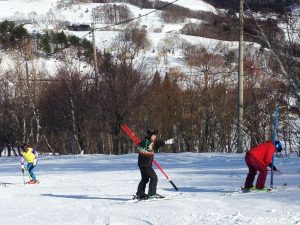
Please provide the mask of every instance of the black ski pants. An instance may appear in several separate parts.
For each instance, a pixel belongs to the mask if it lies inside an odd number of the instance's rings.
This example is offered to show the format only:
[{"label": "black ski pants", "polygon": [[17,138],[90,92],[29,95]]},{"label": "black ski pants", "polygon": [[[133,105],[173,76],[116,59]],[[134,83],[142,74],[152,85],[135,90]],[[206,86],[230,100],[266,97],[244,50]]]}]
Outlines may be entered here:
[{"label": "black ski pants", "polygon": [[141,174],[141,180],[138,186],[137,195],[139,196],[145,194],[145,192],[146,186],[149,181],[150,180],[148,192],[148,196],[156,194],[156,190],[157,186],[158,178],[155,171],[154,170],[151,166],[139,166],[139,167]]}]

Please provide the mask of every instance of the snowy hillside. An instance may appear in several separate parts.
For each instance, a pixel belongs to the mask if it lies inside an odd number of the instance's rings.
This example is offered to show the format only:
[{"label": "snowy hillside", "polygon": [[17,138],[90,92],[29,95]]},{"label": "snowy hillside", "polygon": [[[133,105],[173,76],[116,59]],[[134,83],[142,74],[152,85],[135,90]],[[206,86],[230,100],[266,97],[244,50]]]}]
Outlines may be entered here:
[{"label": "snowy hillside", "polygon": [[247,171],[244,160],[242,155],[206,154],[198,154],[186,153],[182,154],[157,154],[156,158],[175,183],[181,189],[182,194],[176,192],[157,169],[156,171],[159,178],[158,193],[167,196],[168,199],[145,202],[130,202],[131,197],[136,191],[140,176],[137,166],[137,154],[118,156],[101,155],[41,157],[36,171],[40,184],[33,186],[24,186],[18,158],[0,158],[0,223],[4,225],[29,225],[33,224],[46,225],[141,225],[145,224],[166,225],[193,225],[197,224],[206,225],[295,225],[300,224],[300,183],[299,158],[294,157],[275,159],[276,166],[282,170],[282,175],[275,174],[274,181],[277,190],[267,193],[254,193],[242,194],[237,191],[244,182]]},{"label": "snowy hillside", "polygon": [[[128,7],[133,17],[139,19],[133,20],[146,29],[150,45],[148,49],[144,49],[142,57],[148,59],[151,65],[150,71],[158,71],[162,74],[172,67],[178,67],[188,74],[193,74],[184,59],[182,49],[184,44],[188,43],[212,49],[216,47],[223,48],[225,52],[233,49],[237,49],[238,44],[234,41],[224,41],[196,36],[182,35],[180,31],[186,24],[195,23],[200,25],[203,21],[191,18],[186,18],[184,22],[178,23],[167,23],[161,19],[161,15],[162,11],[157,11],[153,9],[147,9],[132,5],[125,1],[122,3],[114,3],[118,5],[123,4]],[[73,24],[92,24],[92,10],[107,3],[85,3],[67,4],[68,1],[54,0],[0,0],[0,21],[7,20],[23,24],[26,29],[31,33],[43,33],[46,31],[63,31],[67,34],[71,35],[75,35],[81,38],[86,38],[91,41],[92,39],[90,32],[86,31],[69,31],[66,27]],[[112,44],[125,26],[111,26],[111,24],[103,24],[96,22],[95,26],[96,30],[95,35],[97,49],[100,51],[113,52]],[[208,12],[218,15],[218,10],[211,5],[201,0],[179,0],[175,2],[173,0],[167,0],[168,3],[174,2],[174,5],[197,11]],[[99,29],[109,26],[110,27],[100,31]],[[5,62],[0,64],[1,66],[5,66]],[[50,75],[55,72],[49,71]],[[299,38],[296,34],[294,38]],[[166,50],[169,53],[165,54]],[[49,62],[44,63],[49,65]]]},{"label": "snowy hillside", "polygon": [[[221,43],[228,48],[237,48],[238,44],[234,42],[229,42],[179,34],[184,25],[189,22],[194,22],[201,23],[201,21],[193,19],[189,19],[183,23],[165,23],[160,16],[160,11],[152,13],[153,9],[145,9],[129,4],[125,4],[132,13],[135,18],[142,16],[140,19],[136,20],[140,25],[146,27],[147,32],[150,43],[149,49],[145,50],[144,55],[149,61],[151,65],[150,71],[157,70],[163,74],[171,67],[180,67],[184,70],[186,63],[183,59],[181,48],[182,43],[198,44],[209,48],[213,48]],[[50,0],[52,1],[42,0],[31,1],[25,0],[6,0],[0,2],[0,20],[16,21],[18,23],[25,23],[25,27],[30,33],[34,33],[38,32],[43,33],[47,30],[61,31],[63,30],[66,34],[78,36],[80,38],[84,37],[91,41],[92,38],[88,31],[68,31],[66,27],[59,24],[86,24],[91,25],[92,21],[92,12],[93,8],[105,5],[100,3],[85,3],[70,5],[66,7],[62,7],[59,0]],[[102,31],[96,30],[95,35],[97,49],[103,51],[111,51],[111,45],[124,27],[116,26]],[[210,5],[201,0],[179,0],[173,4],[189,9],[205,11],[216,13],[216,9]],[[162,52],[166,49],[174,49],[172,54],[168,54],[167,61],[163,60]],[[100,29],[107,26],[107,24],[96,23],[96,29]],[[166,40],[173,40],[176,44],[166,44]],[[47,73],[53,74],[56,71],[54,67],[48,67],[53,69]],[[54,64],[51,62],[43,62],[46,64]],[[1,66],[6,67],[3,61]],[[110,29],[116,29],[116,31],[110,31]],[[165,2],[174,2],[170,0]],[[144,17],[147,13],[151,13]],[[115,3],[120,5],[122,3]]]},{"label": "snowy hillside", "polygon": [[[173,4],[188,8],[194,10],[208,11],[216,13],[216,9],[214,7],[207,3],[201,0],[180,0],[176,2]],[[174,2],[174,0],[165,0],[165,2]]]}]

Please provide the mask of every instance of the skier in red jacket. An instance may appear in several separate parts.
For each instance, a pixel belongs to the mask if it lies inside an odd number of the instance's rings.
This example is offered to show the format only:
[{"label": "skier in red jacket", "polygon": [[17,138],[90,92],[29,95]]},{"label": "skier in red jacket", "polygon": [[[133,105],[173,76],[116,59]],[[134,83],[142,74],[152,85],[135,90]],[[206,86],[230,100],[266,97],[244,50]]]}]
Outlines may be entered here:
[{"label": "skier in red jacket", "polygon": [[[281,152],[282,148],[280,141],[276,140],[274,145],[273,141],[268,141],[258,145],[252,148],[246,153],[245,160],[249,170],[245,183],[244,188],[246,190],[256,189],[261,190],[266,190],[265,183],[267,176],[268,170],[267,166],[272,167],[272,158],[275,151],[280,152]],[[253,183],[258,170],[259,171],[259,175],[257,180],[256,187],[253,187]],[[273,170],[277,172],[277,169],[273,164]]]}]

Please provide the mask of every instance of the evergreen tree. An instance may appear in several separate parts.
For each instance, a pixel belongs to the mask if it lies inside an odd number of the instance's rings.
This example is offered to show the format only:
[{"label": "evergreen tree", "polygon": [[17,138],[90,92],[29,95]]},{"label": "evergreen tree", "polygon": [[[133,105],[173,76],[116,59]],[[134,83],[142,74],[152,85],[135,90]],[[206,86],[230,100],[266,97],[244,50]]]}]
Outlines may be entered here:
[{"label": "evergreen tree", "polygon": [[19,25],[15,27],[14,27],[11,32],[11,38],[15,41],[17,41],[24,38],[28,38],[30,36],[27,31],[23,26],[24,25]]},{"label": "evergreen tree", "polygon": [[57,34],[57,39],[58,43],[62,45],[63,48],[66,44],[67,46],[68,40],[68,39],[66,35],[65,35],[63,31]]},{"label": "evergreen tree", "polygon": [[82,46],[84,49],[84,56],[89,59],[91,59],[93,54],[93,47],[91,42],[86,39],[83,39],[82,42]]},{"label": "evergreen tree", "polygon": [[69,36],[69,43],[73,46],[80,46],[81,44],[80,43],[81,39],[74,35],[70,35],[72,36]]},{"label": "evergreen tree", "polygon": [[50,36],[48,32],[46,32],[46,34],[42,37],[42,41],[41,42],[42,48],[46,55],[47,56],[49,56],[51,53],[51,46],[50,44],[51,40]]}]

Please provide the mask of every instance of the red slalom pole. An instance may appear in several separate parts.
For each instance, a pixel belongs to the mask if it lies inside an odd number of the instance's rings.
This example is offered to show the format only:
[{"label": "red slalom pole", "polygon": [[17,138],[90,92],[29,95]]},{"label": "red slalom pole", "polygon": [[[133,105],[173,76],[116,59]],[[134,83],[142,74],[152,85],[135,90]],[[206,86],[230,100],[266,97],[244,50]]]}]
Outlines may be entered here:
[{"label": "red slalom pole", "polygon": [[154,158],[153,161],[153,162],[157,167],[163,174],[166,178],[171,184],[177,192],[179,189],[178,188],[170,178],[164,171],[162,168]]},{"label": "red slalom pole", "polygon": [[134,134],[129,127],[125,124],[121,125],[121,127],[126,134],[133,140],[136,145],[137,145],[141,142],[140,141]]}]

